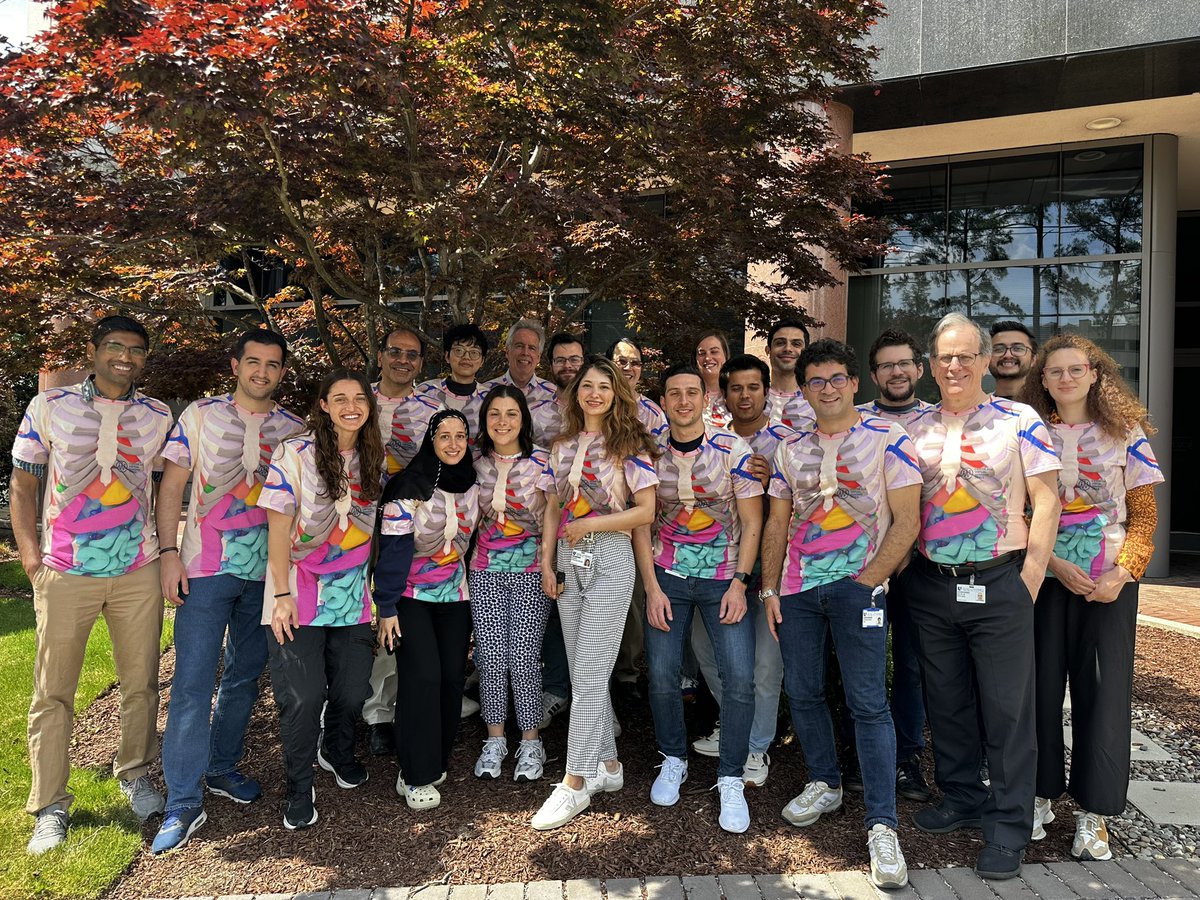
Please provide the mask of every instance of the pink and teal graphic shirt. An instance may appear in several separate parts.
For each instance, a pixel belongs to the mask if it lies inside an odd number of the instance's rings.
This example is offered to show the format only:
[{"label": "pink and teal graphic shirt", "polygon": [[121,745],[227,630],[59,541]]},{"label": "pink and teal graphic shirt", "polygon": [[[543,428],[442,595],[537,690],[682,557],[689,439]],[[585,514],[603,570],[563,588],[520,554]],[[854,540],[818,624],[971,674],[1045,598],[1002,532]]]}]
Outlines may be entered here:
[{"label": "pink and teal graphic shirt", "polygon": [[816,430],[797,432],[780,443],[776,451],[769,495],[791,501],[793,512],[789,525],[780,589],[781,594],[792,594],[859,575],[875,556],[893,520],[886,492],[921,483],[921,473],[911,440],[899,424],[872,417],[864,417],[848,431],[830,436]]},{"label": "pink and teal graphic shirt", "polygon": [[1051,427],[1051,436],[1063,466],[1057,478],[1062,509],[1054,554],[1060,558],[1075,564],[1094,580],[1113,568],[1125,540],[1126,494],[1129,489],[1164,482],[1164,477],[1141,427],[1131,428],[1124,441],[1118,441],[1094,423],[1078,424],[1055,423]]},{"label": "pink and teal graphic shirt", "polygon": [[155,559],[159,548],[153,514],[152,472],[172,423],[168,405],[135,391],[126,399],[110,400],[96,393],[89,383],[53,389],[35,395],[25,412],[12,449],[14,464],[23,467],[45,467],[42,542],[43,564],[66,574],[111,577],[128,573]]},{"label": "pink and teal graphic shirt", "polygon": [[540,571],[540,544],[547,494],[556,491],[553,475],[549,468],[549,453],[536,447],[531,457],[508,457],[497,454],[481,457],[475,461],[480,510],[476,547],[470,563],[470,569],[512,573]]},{"label": "pink and teal graphic shirt", "polygon": [[465,601],[469,599],[465,562],[471,536],[475,532],[479,516],[479,485],[475,484],[459,495],[436,489],[427,501],[405,499],[385,504],[381,532],[390,535],[413,534],[414,553],[405,590],[402,596],[426,602],[440,603]]},{"label": "pink and teal graphic shirt", "polygon": [[[475,438],[480,424],[479,415],[486,392],[481,384],[477,383],[469,394],[460,394],[450,388],[451,381],[445,377],[423,382],[415,387],[414,393],[434,403],[437,407],[458,410],[465,415],[469,424],[469,434],[472,442]],[[411,455],[407,458],[411,461]],[[419,447],[420,438],[417,442]]]},{"label": "pink and teal graphic shirt", "polygon": [[[386,453],[387,473],[388,478],[403,470],[414,457],[419,449],[430,419],[440,406],[428,395],[420,394],[415,390],[404,398],[390,398],[381,393],[377,382],[373,387],[376,401],[379,407],[379,426]],[[474,434],[474,425],[468,428],[468,435]]]},{"label": "pink and teal graphic shirt", "polygon": [[550,453],[550,464],[561,509],[559,536],[572,520],[623,511],[632,505],[634,495],[641,489],[658,485],[658,478],[653,463],[648,456],[641,454],[620,460],[612,458],[606,453],[603,435],[597,432],[581,432],[572,439],[555,442]]},{"label": "pink and teal graphic shirt", "polygon": [[271,510],[292,517],[289,585],[275,585],[269,567],[265,578],[263,624],[269,624],[276,592],[290,589],[296,599],[301,626],[344,626],[369,622],[371,598],[367,574],[377,504],[362,500],[363,474],[379,479],[381,473],[362,473],[357,451],[343,451],[343,466],[349,477],[349,489],[338,501],[327,497],[325,483],[317,471],[315,445],[309,433],[281,441],[274,454],[257,503],[258,509]]},{"label": "pink and teal graphic shirt", "polygon": [[670,444],[668,430],[661,439],[662,454],[654,464],[658,479],[656,514],[652,529],[655,564],[680,575],[715,580],[729,580],[738,570],[742,528],[736,501],[763,496],[762,484],[746,469],[753,451],[748,443],[733,433],[707,430],[699,448],[683,453]]},{"label": "pink and teal graphic shirt", "polygon": [[197,400],[185,409],[173,428],[161,453],[164,459],[192,472],[191,493],[180,553],[188,578],[227,575],[258,582],[265,578],[267,551],[267,513],[256,505],[273,453],[281,441],[304,430],[304,421],[278,406],[266,413],[255,413],[237,406],[232,395]]},{"label": "pink and teal graphic shirt", "polygon": [[815,426],[814,414],[811,406],[799,390],[792,392],[784,392],[769,388],[765,411],[770,423],[783,425],[794,430],[812,430]]},{"label": "pink and teal graphic shirt", "polygon": [[959,414],[944,411],[940,404],[929,407],[906,427],[915,445],[923,477],[919,551],[933,562],[950,565],[984,561],[1027,546],[1028,529],[1024,516],[1026,501],[1026,477],[1062,468],[1047,427],[1031,406],[992,396],[978,406]]}]

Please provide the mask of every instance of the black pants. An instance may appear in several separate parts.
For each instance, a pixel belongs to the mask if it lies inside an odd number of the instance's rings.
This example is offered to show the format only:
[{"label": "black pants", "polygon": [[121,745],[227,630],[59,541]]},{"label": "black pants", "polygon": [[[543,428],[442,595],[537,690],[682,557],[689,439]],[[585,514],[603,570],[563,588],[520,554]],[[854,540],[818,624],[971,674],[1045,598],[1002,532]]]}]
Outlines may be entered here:
[{"label": "black pants", "polygon": [[435,603],[402,598],[397,607],[401,638],[396,654],[398,684],[395,725],[395,734],[400,771],[406,783],[415,786],[431,784],[446,771],[453,744],[459,727],[471,622],[470,604],[466,602]]},{"label": "black pants", "polygon": [[[985,840],[1016,850],[1026,847],[1032,827],[1037,747],[1034,702],[1034,602],[1020,576],[1021,562],[1017,561],[976,574],[974,584],[986,587],[985,604],[958,602],[956,586],[970,584],[970,578],[945,575],[920,556],[900,576],[916,631],[923,676],[928,717],[933,738],[937,783],[952,809],[980,812]],[[981,741],[989,759],[991,794],[980,780]],[[987,734],[980,735],[978,711]]]},{"label": "black pants", "polygon": [[[1120,815],[1125,809],[1130,765],[1131,700],[1138,601],[1138,583],[1126,584],[1113,603],[1089,602],[1068,590],[1055,579],[1048,577],[1040,591],[1035,613],[1037,678],[1036,693],[1038,750],[1037,795],[1054,799],[1066,790],[1082,809],[1103,815]],[[1071,694],[1073,743],[1069,784],[1065,777],[1065,753],[1062,717],[1065,688],[1069,676]]]},{"label": "black pants", "polygon": [[338,627],[304,626],[294,630],[295,638],[281,646],[268,628],[267,639],[272,685],[279,718],[289,793],[306,791],[311,787],[323,703],[328,702],[324,719],[324,755],[334,766],[353,759],[355,726],[370,690],[369,680],[373,659],[374,638],[369,623]]}]

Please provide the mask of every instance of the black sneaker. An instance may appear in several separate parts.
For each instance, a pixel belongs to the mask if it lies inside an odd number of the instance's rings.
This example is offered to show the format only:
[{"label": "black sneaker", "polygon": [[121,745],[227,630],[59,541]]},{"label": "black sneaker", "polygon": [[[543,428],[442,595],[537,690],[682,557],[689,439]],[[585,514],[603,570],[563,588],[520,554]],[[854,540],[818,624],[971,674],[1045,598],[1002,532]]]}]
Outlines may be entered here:
[{"label": "black sneaker", "polygon": [[864,785],[860,766],[856,757],[851,756],[846,759],[843,766],[841,786],[842,790],[860,794],[864,794]]},{"label": "black sneaker", "polygon": [[373,723],[368,725],[368,744],[369,752],[374,756],[385,756],[394,754],[395,750],[394,735],[394,727],[392,723]]},{"label": "black sneaker", "polygon": [[315,804],[315,787],[305,791],[294,791],[289,789],[283,823],[287,830],[296,830],[309,827],[315,824],[319,819]]},{"label": "black sneaker", "polygon": [[320,746],[318,746],[317,755],[317,761],[321,768],[333,774],[339,787],[345,789],[353,789],[358,787],[368,780],[369,774],[365,768],[356,760],[352,758],[348,761],[340,764],[336,767],[326,758]]},{"label": "black sneaker", "polygon": [[932,794],[923,776],[920,766],[919,757],[914,757],[899,764],[897,768],[896,783],[896,795],[912,800],[925,803],[931,802]]},{"label": "black sneaker", "polygon": [[1003,846],[988,842],[980,853],[975,868],[975,872],[979,877],[996,880],[1008,879],[1018,876],[1021,871],[1024,850],[1013,850]]},{"label": "black sneaker", "polygon": [[979,828],[981,824],[980,812],[976,811],[963,811],[954,809],[944,803],[937,806],[927,806],[913,815],[913,823],[920,830],[928,833],[941,834],[948,833],[966,828]]}]

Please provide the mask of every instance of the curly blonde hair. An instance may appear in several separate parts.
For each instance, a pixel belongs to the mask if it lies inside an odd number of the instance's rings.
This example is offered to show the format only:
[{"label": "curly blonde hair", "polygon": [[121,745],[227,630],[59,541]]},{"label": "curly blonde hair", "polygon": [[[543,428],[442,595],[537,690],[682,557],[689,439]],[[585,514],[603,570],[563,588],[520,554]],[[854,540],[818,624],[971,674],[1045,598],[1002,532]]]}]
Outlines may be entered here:
[{"label": "curly blonde hair", "polygon": [[655,460],[661,453],[637,416],[637,400],[628,381],[611,360],[598,354],[589,357],[572,380],[563,391],[563,428],[554,443],[574,439],[584,428],[584,416],[578,402],[579,385],[589,372],[595,371],[609,378],[614,390],[613,405],[603,419],[602,432],[608,457],[620,460],[643,453]]},{"label": "curly blonde hair", "polygon": [[1051,338],[1038,353],[1017,399],[1033,407],[1046,422],[1057,410],[1055,402],[1043,382],[1045,365],[1051,354],[1059,350],[1074,349],[1085,355],[1091,368],[1099,376],[1089,390],[1086,400],[1088,417],[1116,440],[1124,440],[1132,428],[1140,425],[1146,435],[1152,435],[1157,431],[1150,422],[1148,411],[1122,378],[1119,366],[1114,359],[1091,340],[1075,333],[1063,333]]}]

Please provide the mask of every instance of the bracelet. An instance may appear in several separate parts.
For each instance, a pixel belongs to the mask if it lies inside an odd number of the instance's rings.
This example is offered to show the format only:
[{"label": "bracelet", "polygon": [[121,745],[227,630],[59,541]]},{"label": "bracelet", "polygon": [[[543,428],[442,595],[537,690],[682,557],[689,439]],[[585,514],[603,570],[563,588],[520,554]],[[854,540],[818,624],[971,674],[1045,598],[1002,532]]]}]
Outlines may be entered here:
[{"label": "bracelet", "polygon": [[290,590],[280,593],[274,594],[274,598],[278,599],[278,598],[290,596],[292,592]]},{"label": "bracelet", "polygon": [[160,554],[168,552],[173,552],[178,553],[179,551],[178,547],[172,546],[164,546],[159,549]]}]

